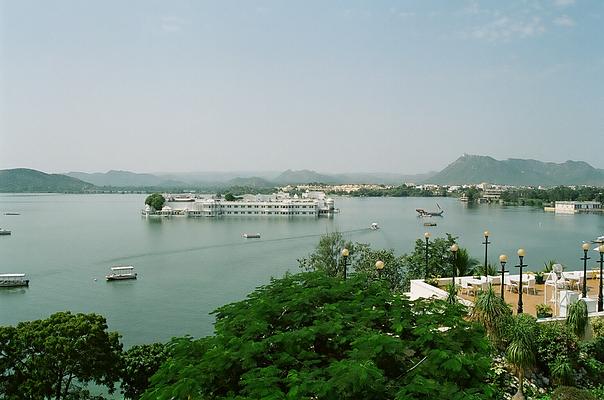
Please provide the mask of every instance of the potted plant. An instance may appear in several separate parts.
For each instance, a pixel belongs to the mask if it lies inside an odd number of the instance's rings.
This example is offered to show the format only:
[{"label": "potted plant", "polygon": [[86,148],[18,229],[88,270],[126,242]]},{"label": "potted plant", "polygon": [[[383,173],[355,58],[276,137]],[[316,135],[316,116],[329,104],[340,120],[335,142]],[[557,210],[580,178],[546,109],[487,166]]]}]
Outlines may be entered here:
[{"label": "potted plant", "polygon": [[536,307],[537,318],[549,318],[553,316],[553,311],[551,306],[546,304],[537,304]]},{"label": "potted plant", "polygon": [[544,284],[545,280],[544,272],[540,271],[541,272],[537,272],[534,274],[535,278],[535,283],[538,284]]}]

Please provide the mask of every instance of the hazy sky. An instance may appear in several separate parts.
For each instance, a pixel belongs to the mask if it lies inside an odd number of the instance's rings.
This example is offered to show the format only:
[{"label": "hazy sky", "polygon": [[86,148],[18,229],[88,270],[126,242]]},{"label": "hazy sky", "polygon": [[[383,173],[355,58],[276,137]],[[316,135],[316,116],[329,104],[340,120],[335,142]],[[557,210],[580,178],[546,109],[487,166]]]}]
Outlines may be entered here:
[{"label": "hazy sky", "polygon": [[465,152],[502,157],[534,158],[546,161],[583,160],[604,169],[604,0],[446,1],[174,1],[54,1],[0,0],[0,168],[28,167],[51,172],[125,170],[142,171],[274,170],[307,168],[326,172],[383,171],[414,173],[441,168]]}]

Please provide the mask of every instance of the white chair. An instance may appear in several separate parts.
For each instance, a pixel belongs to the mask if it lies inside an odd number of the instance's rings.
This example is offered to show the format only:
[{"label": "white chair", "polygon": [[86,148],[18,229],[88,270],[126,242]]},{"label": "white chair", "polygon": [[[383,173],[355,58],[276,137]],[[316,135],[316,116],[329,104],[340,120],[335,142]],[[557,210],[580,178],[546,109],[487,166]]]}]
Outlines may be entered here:
[{"label": "white chair", "polygon": [[508,291],[512,292],[515,291],[517,292],[519,287],[518,282],[510,280],[508,283]]},{"label": "white chair", "polygon": [[547,288],[550,287],[551,289],[552,296],[550,300],[548,301],[553,302],[555,301],[555,295],[557,284],[557,282],[558,278],[556,273],[554,272],[549,272],[544,283],[545,287],[544,288],[544,303],[548,302],[546,298],[545,297],[547,292]]},{"label": "white chair", "polygon": [[460,279],[461,289],[461,293],[463,294],[465,290],[466,295],[467,293],[468,295],[471,288],[468,284],[467,280],[464,279]]},{"label": "white chair", "polygon": [[529,290],[533,289],[532,290],[535,295],[536,293],[535,278],[529,278],[526,286],[523,286],[523,291],[526,289],[527,294],[529,294]]},{"label": "white chair", "polygon": [[569,288],[569,282],[562,276],[561,278],[556,281],[556,286],[558,289],[562,289],[564,290],[568,288]]},{"label": "white chair", "polygon": [[501,283],[501,277],[499,276],[489,276],[489,278],[488,279],[491,284],[496,285],[500,285]]}]

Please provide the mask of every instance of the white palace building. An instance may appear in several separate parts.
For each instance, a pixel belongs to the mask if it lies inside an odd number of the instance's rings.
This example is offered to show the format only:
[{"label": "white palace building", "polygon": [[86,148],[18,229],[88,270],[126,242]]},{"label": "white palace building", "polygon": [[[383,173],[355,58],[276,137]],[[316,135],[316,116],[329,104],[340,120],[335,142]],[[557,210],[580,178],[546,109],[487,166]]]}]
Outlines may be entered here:
[{"label": "white palace building", "polygon": [[236,216],[288,216],[315,217],[334,214],[339,211],[335,208],[334,200],[326,197],[324,192],[308,192],[299,197],[297,195],[291,196],[285,192],[271,195],[243,195],[239,200],[229,201],[214,196],[210,197],[193,197],[183,198],[165,194],[164,197],[173,201],[167,201],[162,210],[156,210],[148,204],[142,211],[142,215],[146,217],[159,216],[167,217],[172,216],[205,217]]}]

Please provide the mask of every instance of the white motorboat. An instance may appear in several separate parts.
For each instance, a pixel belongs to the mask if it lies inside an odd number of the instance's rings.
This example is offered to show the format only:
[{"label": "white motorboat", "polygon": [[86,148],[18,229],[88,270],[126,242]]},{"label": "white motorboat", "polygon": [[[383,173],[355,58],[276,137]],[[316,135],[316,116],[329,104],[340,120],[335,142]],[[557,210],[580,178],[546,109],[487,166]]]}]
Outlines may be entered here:
[{"label": "white motorboat", "polygon": [[116,280],[120,280],[137,279],[137,274],[134,269],[135,266],[129,265],[127,266],[115,266],[111,267],[111,273],[106,276],[106,280],[109,281]]},{"label": "white motorboat", "polygon": [[247,238],[261,238],[261,234],[259,233],[244,233],[243,232],[242,237]]},{"label": "white motorboat", "polygon": [[0,235],[11,235],[11,231],[0,228]]},{"label": "white motorboat", "polygon": [[379,226],[378,223],[374,222],[370,225],[370,229],[373,230],[377,230],[381,228]]},{"label": "white motorboat", "polygon": [[9,274],[0,274],[0,287],[14,287],[29,286],[29,280],[25,274],[19,274],[11,273]]}]

